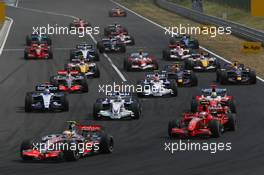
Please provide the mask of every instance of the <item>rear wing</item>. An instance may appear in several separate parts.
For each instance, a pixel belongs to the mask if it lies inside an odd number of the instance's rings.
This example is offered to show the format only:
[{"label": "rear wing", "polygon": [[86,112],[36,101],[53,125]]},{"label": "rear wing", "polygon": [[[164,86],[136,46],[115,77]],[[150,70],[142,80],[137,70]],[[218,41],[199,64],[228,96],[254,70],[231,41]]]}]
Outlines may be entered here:
[{"label": "rear wing", "polygon": [[80,125],[78,126],[80,130],[85,131],[93,131],[91,132],[102,131],[103,129],[104,128],[100,125]]},{"label": "rear wing", "polygon": [[122,97],[125,97],[132,96],[132,93],[126,92],[111,92],[107,93],[108,98],[109,97],[113,97],[119,95]]},{"label": "rear wing", "polygon": [[79,74],[79,72],[75,70],[65,71],[67,70],[61,70],[56,73],[59,75],[68,75],[66,74],[71,73],[71,75],[75,75]]},{"label": "rear wing", "polygon": [[[223,88],[215,88],[214,90],[217,94],[219,96],[225,96],[227,92],[227,89]],[[201,90],[204,96],[210,96],[213,91],[213,89],[203,89]]]},{"label": "rear wing", "polygon": [[58,91],[58,87],[51,84],[46,83],[44,84],[40,84],[36,85],[35,90],[38,91],[45,91],[43,90],[47,89],[50,91],[54,91],[52,92]]},{"label": "rear wing", "polygon": [[93,45],[87,44],[78,44],[77,46],[76,44],[76,49],[80,49],[84,48],[89,49],[93,49]]}]

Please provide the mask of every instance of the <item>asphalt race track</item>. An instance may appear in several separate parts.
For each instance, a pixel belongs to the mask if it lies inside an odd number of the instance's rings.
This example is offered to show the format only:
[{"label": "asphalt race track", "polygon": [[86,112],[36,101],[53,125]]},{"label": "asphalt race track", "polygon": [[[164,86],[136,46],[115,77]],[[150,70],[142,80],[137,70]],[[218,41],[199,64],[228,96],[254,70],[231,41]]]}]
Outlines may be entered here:
[{"label": "asphalt race track", "polygon": [[[143,19],[129,12],[127,18],[108,18],[108,10],[117,5],[107,0],[44,0],[20,0],[18,8],[8,7],[7,12],[9,17],[13,18],[14,22],[7,40],[3,53],[0,58],[0,89],[1,104],[0,109],[1,113],[0,130],[0,174],[25,174],[29,175],[52,174],[114,174],[138,175],[155,174],[191,174],[195,175],[228,174],[232,175],[253,174],[261,174],[264,170],[263,164],[264,158],[263,143],[264,145],[263,128],[264,119],[263,104],[264,91],[262,82],[258,81],[256,85],[242,86],[225,86],[230,94],[234,95],[237,103],[239,128],[236,132],[226,132],[223,137],[216,139],[205,139],[191,140],[191,142],[232,142],[232,150],[219,152],[212,154],[208,152],[191,151],[171,153],[164,151],[164,142],[178,142],[178,140],[169,140],[167,134],[167,127],[168,121],[180,116],[181,112],[189,108],[191,97],[199,93],[200,89],[214,83],[215,73],[198,73],[199,85],[194,88],[179,88],[179,97],[173,98],[143,99],[143,117],[136,121],[101,121],[97,122],[107,127],[108,131],[115,137],[115,149],[113,154],[107,155],[98,155],[82,159],[77,162],[50,163],[46,162],[28,163],[21,161],[19,154],[19,148],[23,139],[31,138],[46,134],[63,131],[66,120],[76,120],[94,123],[91,116],[93,104],[98,96],[104,96],[98,93],[98,84],[111,84],[115,81],[121,83],[121,78],[112,67],[107,59],[102,55],[99,64],[101,75],[100,79],[89,79],[89,94],[72,94],[69,98],[71,110],[67,113],[24,113],[24,93],[34,90],[35,83],[48,81],[50,76],[55,74],[57,70],[62,69],[69,56],[69,49],[82,41],[93,42],[90,37],[80,38],[76,36],[68,36],[58,35],[52,36],[54,55],[54,60],[34,60],[24,61],[23,52],[26,35],[32,33],[32,26],[45,26],[49,23],[67,26],[73,19],[62,14],[71,15],[89,20],[94,26],[99,26],[102,30],[104,26],[115,22],[126,26],[131,35],[135,37],[136,45],[128,47],[127,53],[143,48],[157,57],[160,66],[167,63],[161,59],[161,50],[166,46],[168,39],[164,34],[163,30]],[[134,83],[145,76],[143,72],[123,72],[123,60],[127,54],[107,54],[129,82]],[[44,13],[48,11],[57,13],[57,15]],[[96,40],[100,40],[100,36],[95,36]],[[36,9],[41,11],[31,10]]]}]

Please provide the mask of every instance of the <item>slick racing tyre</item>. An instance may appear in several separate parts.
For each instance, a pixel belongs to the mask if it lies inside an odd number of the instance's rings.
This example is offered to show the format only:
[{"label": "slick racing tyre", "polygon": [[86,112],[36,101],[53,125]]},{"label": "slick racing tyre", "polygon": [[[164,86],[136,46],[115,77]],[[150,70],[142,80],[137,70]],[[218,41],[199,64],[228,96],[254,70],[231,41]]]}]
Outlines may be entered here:
[{"label": "slick racing tyre", "polygon": [[226,125],[226,128],[231,131],[235,131],[237,128],[237,123],[235,114],[228,114],[228,121]]},{"label": "slick racing tyre", "polygon": [[100,76],[100,71],[98,67],[96,66],[94,69],[94,78],[99,78]]},{"label": "slick racing tyre", "polygon": [[104,53],[105,51],[105,50],[104,46],[102,42],[98,42],[97,45],[97,47],[100,53]]},{"label": "slick racing tyre", "polygon": [[221,136],[222,134],[222,127],[218,120],[212,119],[214,120],[209,121],[208,127],[210,130],[212,134],[212,137],[217,138]]},{"label": "slick racing tyre", "polygon": [[93,116],[95,120],[99,120],[102,119],[98,116],[98,112],[99,114],[100,110],[103,110],[103,106],[102,103],[95,103],[93,106]]},{"label": "slick racing tyre", "polygon": [[68,112],[69,110],[69,102],[66,95],[65,95],[61,97],[62,109],[62,111]]},{"label": "slick racing tyre", "polygon": [[176,87],[176,82],[174,81],[170,81],[169,89],[173,90],[172,91],[171,97],[172,95],[172,97],[176,97],[178,94],[177,85]]},{"label": "slick racing tyre", "polygon": [[32,112],[32,105],[33,101],[32,94],[31,93],[27,93],[25,99],[25,112]]},{"label": "slick racing tyre", "polygon": [[198,84],[198,79],[195,73],[193,72],[192,72],[190,77],[191,81],[191,85],[193,86],[197,86]]},{"label": "slick racing tyre", "polygon": [[197,112],[198,108],[198,102],[194,97],[191,102],[191,112],[193,113]]},{"label": "slick racing tyre", "polygon": [[230,109],[232,113],[237,113],[236,106],[233,99],[232,100],[228,100],[227,103],[227,105]]},{"label": "slick racing tyre", "polygon": [[[69,149],[63,150],[63,159],[66,161],[77,161],[79,160],[81,155],[80,154],[79,150],[76,148],[76,150],[73,150]],[[70,145],[78,145],[78,143],[76,142],[69,142],[71,141],[67,142],[67,143],[69,146],[70,149]]]},{"label": "slick racing tyre", "polygon": [[139,103],[134,102],[134,103],[131,104],[130,109],[133,111],[134,115],[133,119],[139,119],[141,115],[141,108]]},{"label": "slick racing tyre", "polygon": [[84,93],[88,92],[88,84],[86,78],[85,78],[81,80],[82,92]]},{"label": "slick racing tyre", "polygon": [[30,140],[24,140],[21,145],[20,148],[20,155],[22,159],[22,160],[26,161],[33,160],[33,157],[31,157],[23,155],[23,151],[26,150],[32,149],[32,144]]},{"label": "slick racing tyre", "polygon": [[176,135],[172,133],[172,129],[175,128],[180,128],[180,121],[178,120],[172,120],[174,121],[170,121],[168,124],[168,134],[170,138],[175,138],[176,136]]},{"label": "slick racing tyre", "polygon": [[101,137],[101,141],[99,145],[99,147],[100,153],[105,154],[109,154],[113,152],[114,144],[113,138],[110,136],[104,133],[102,133]]},{"label": "slick racing tyre", "polygon": [[254,71],[250,71],[249,74],[249,76],[250,80],[249,80],[251,84],[256,84],[257,81],[256,74]]},{"label": "slick racing tyre", "polygon": [[168,49],[163,49],[162,54],[164,60],[169,60],[170,58],[170,50]]}]

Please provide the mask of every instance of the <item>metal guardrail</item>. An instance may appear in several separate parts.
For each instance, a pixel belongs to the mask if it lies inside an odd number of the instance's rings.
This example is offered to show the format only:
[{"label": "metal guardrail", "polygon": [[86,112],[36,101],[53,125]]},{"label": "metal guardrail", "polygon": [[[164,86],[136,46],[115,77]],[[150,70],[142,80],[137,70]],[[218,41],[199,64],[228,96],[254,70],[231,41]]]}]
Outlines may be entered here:
[{"label": "metal guardrail", "polygon": [[167,0],[154,0],[155,3],[160,7],[169,11],[173,12],[190,19],[204,24],[209,24],[217,26],[230,27],[232,28],[232,34],[233,34],[246,39],[250,41],[254,41],[261,42],[263,46],[264,44],[264,32],[251,28],[245,26],[240,24],[212,16],[207,15],[184,7],[172,2],[170,2]]}]

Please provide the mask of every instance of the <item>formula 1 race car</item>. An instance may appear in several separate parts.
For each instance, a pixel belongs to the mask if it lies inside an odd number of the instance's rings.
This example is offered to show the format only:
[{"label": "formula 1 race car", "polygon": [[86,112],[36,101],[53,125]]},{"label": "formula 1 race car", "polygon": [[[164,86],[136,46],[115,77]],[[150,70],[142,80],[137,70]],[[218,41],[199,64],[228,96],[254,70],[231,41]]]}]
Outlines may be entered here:
[{"label": "formula 1 race car", "polygon": [[58,88],[55,86],[49,83],[43,83],[45,84],[40,84],[36,86],[36,91],[34,92],[29,92],[26,94],[25,101],[25,112],[40,111],[68,111],[69,109],[69,105],[68,100],[65,94],[61,92],[57,92]]},{"label": "formula 1 race car", "polygon": [[98,53],[96,49],[93,48],[93,45],[85,44],[87,43],[84,43],[76,45],[76,49],[70,50],[70,60],[72,61],[79,60],[81,58],[85,59],[85,61],[99,61],[100,59],[99,53]]},{"label": "formula 1 race car", "polygon": [[97,63],[85,62],[84,60],[80,60],[80,61],[71,62],[65,65],[65,70],[70,70],[70,71],[74,70],[79,72],[82,75],[88,78],[92,77],[95,78],[99,78],[100,76],[100,71],[97,65],[95,64]]},{"label": "formula 1 race car", "polygon": [[124,60],[124,70],[128,71],[137,70],[157,70],[158,68],[158,64],[156,60],[153,56],[151,56],[147,53],[143,52],[139,51],[141,52],[138,52],[130,54],[130,56]]},{"label": "formula 1 race car", "polygon": [[82,93],[88,92],[88,89],[87,78],[79,73],[80,72],[76,71],[60,70],[62,71],[58,71],[58,74],[50,78],[50,81],[53,85],[58,86],[58,90],[60,91],[69,92],[84,92]]},{"label": "formula 1 race car", "polygon": [[120,35],[118,34],[128,35],[128,30],[124,27],[118,24],[113,24],[115,25],[108,25],[108,26],[104,28],[104,34],[106,37],[115,36]]},{"label": "formula 1 race car", "polygon": [[164,75],[157,73],[149,73],[148,75],[147,73],[145,80],[139,81],[137,85],[137,87],[141,87],[140,90],[137,91],[137,95],[140,97],[176,97],[178,94],[176,83],[175,81],[167,79],[166,77],[163,77]]},{"label": "formula 1 race car", "polygon": [[163,70],[162,73],[165,74],[168,79],[173,80],[177,83],[178,87],[191,86],[196,86],[198,85],[198,81],[197,77],[193,71],[192,70],[188,70],[184,69],[182,65],[179,63],[173,63],[175,64],[165,65]]},{"label": "formula 1 race car", "polygon": [[193,49],[199,49],[199,41],[195,38],[194,38],[189,35],[175,35],[174,37],[170,38],[169,43],[171,44],[169,45],[174,45],[178,43],[183,44],[186,48]]},{"label": "formula 1 race car", "polygon": [[51,49],[48,45],[44,44],[32,44],[32,45],[25,48],[24,53],[24,59],[52,59],[53,57],[53,53]]},{"label": "formula 1 race car", "polygon": [[122,119],[126,118],[135,119],[139,119],[141,115],[141,105],[137,98],[131,95],[133,94],[129,93],[121,93],[117,92],[119,93],[111,93],[105,98],[99,98],[94,105],[93,112],[94,117],[96,120],[101,119]]},{"label": "formula 1 race car", "polygon": [[32,33],[31,35],[27,35],[26,38],[26,44],[27,46],[31,46],[33,44],[45,44],[51,46],[52,42],[51,38],[47,35],[41,34],[43,35],[41,35],[37,33]]},{"label": "formula 1 race car", "polygon": [[251,70],[251,69],[246,67],[242,64],[238,64],[236,61],[233,65],[228,64],[222,69],[218,69],[216,73],[216,81],[221,83],[222,84],[229,84],[227,83],[234,84],[256,84],[257,80],[255,71]]},{"label": "formula 1 race car", "polygon": [[114,38],[103,38],[102,40],[97,43],[97,47],[100,53],[109,52],[118,52],[125,53],[126,51],[126,45],[118,39]]},{"label": "formula 1 race car", "polygon": [[131,36],[127,34],[120,33],[120,34],[114,36],[114,38],[118,39],[119,40],[126,45],[131,45],[129,46],[135,45],[135,41],[134,37]]},{"label": "formula 1 race car", "polygon": [[227,112],[212,114],[211,114],[209,110],[203,110],[205,111],[194,113],[185,113],[182,119],[174,121],[170,121],[168,125],[168,133],[170,138],[181,137],[188,137],[203,136],[207,136],[216,138],[221,136],[223,132],[228,130],[233,131],[235,131],[237,122],[236,121],[236,117],[234,114]]},{"label": "formula 1 race car", "polygon": [[175,45],[169,45],[168,48],[167,48],[162,51],[163,59],[168,60],[176,60],[180,61],[181,60],[185,60],[185,59],[190,57],[190,50],[186,48],[182,45],[178,44],[173,44]]},{"label": "formula 1 race car", "polygon": [[126,17],[127,15],[126,11],[117,7],[112,9],[109,11],[109,17]]},{"label": "formula 1 race car", "polygon": [[76,29],[85,30],[86,27],[90,27],[92,25],[90,23],[82,19],[76,19],[71,23],[69,25],[69,29],[72,30],[75,28]]},{"label": "formula 1 race car", "polygon": [[199,71],[215,71],[221,67],[220,64],[216,58],[212,56],[208,53],[200,52],[202,53],[195,53],[191,54],[191,57],[185,60],[185,68],[190,70]]},{"label": "formula 1 race car", "polygon": [[44,136],[43,137],[30,140],[24,140],[20,147],[20,155],[23,161],[41,161],[45,160],[70,161],[76,161],[80,159],[91,155],[102,154],[109,154],[113,152],[114,142],[113,137],[106,132],[101,125],[90,125],[80,124],[70,120],[70,126],[66,130],[61,133],[57,134],[52,134]]},{"label": "formula 1 race car", "polygon": [[220,106],[227,106],[230,110],[232,113],[236,113],[236,107],[233,96],[227,95],[227,90],[222,88],[218,88],[214,85],[212,85],[211,88],[206,88],[201,90],[203,94],[192,98],[191,105],[191,111],[194,112],[200,111],[202,106],[201,103],[207,102],[218,103],[222,105]]}]

